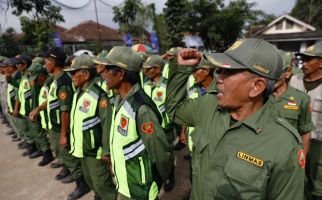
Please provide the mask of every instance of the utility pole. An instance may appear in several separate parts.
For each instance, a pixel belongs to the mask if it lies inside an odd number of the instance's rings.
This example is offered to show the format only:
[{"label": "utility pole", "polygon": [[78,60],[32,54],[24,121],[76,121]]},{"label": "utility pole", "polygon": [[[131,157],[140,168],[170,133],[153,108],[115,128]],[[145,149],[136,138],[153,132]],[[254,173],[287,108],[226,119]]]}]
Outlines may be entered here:
[{"label": "utility pole", "polygon": [[99,43],[101,46],[101,31],[99,21],[97,10],[96,0],[94,0],[95,9],[95,13],[96,17],[97,27],[99,39]]}]

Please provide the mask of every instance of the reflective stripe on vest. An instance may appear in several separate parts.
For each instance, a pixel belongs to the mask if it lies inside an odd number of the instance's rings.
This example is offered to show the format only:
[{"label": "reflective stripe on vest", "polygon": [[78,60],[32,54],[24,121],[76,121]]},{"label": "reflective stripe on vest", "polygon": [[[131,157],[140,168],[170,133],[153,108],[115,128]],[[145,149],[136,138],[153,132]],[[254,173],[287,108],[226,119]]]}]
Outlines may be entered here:
[{"label": "reflective stripe on vest", "polygon": [[19,86],[18,95],[20,103],[20,107],[19,114],[21,114],[23,116],[27,115],[26,114],[26,100],[31,97],[31,91],[29,81],[26,77],[23,77],[20,82]]},{"label": "reflective stripe on vest", "polygon": [[[95,144],[94,133],[91,129],[96,126],[100,124],[101,120],[96,114],[99,96],[92,91],[88,91],[81,94],[77,101],[78,93],[74,93],[70,119],[70,140],[71,148],[70,152],[73,156],[81,158],[85,157],[84,156],[84,142],[90,143],[92,148],[95,149]],[[102,148],[100,147],[97,152],[96,157],[97,159],[101,159],[102,152]],[[85,134],[90,134],[90,137],[85,137],[90,139],[90,141],[84,141]]]},{"label": "reflective stripe on vest", "polygon": [[161,123],[162,128],[167,128],[165,127],[169,125],[169,119],[165,111],[166,90],[166,86],[168,86],[164,83],[159,84],[159,85],[152,88],[152,85],[147,83],[145,84],[144,84],[143,88],[146,94],[153,100],[162,116],[162,125]]},{"label": "reflective stripe on vest", "polygon": [[[58,98],[56,94],[57,86],[57,81],[55,80],[50,84],[49,91],[49,92],[47,96],[47,106],[48,124],[48,129],[52,129],[52,125],[51,120],[52,120],[50,114],[52,112],[56,112],[56,118],[59,119],[60,119],[59,112],[57,112],[57,109],[60,105]],[[58,120],[57,120],[58,122],[60,121]]]},{"label": "reflective stripe on vest", "polygon": [[8,83],[7,92],[7,102],[8,108],[11,114],[13,111],[13,109],[12,100],[16,99],[15,98],[15,93],[16,95],[15,87],[13,85],[9,84]]},{"label": "reflective stripe on vest", "polygon": [[[44,103],[46,100],[47,102],[48,90],[48,86],[45,85],[41,87],[38,98],[39,104],[40,105]],[[47,124],[47,123],[45,115],[45,111],[40,111],[39,113],[40,115],[42,128],[44,129],[48,129]]]},{"label": "reflective stripe on vest", "polygon": [[[112,122],[112,131],[110,135],[110,149],[112,165],[112,168],[114,172],[116,181],[116,187],[119,193],[127,197],[131,198],[131,195],[129,186],[128,179],[131,174],[141,174],[141,183],[134,182],[137,185],[141,185],[154,180],[146,180],[145,175],[146,171],[151,171],[151,169],[147,170],[142,160],[142,157],[138,156],[141,153],[146,149],[142,140],[139,136],[137,132],[136,121],[136,114],[133,110],[129,102],[125,101],[123,105],[120,108],[116,114],[115,108],[114,106],[113,111],[114,120]],[[149,199],[156,199],[158,194],[158,188],[154,181],[150,187],[149,194]],[[141,171],[127,171],[127,166],[126,162],[132,159],[137,159],[135,166]]]}]

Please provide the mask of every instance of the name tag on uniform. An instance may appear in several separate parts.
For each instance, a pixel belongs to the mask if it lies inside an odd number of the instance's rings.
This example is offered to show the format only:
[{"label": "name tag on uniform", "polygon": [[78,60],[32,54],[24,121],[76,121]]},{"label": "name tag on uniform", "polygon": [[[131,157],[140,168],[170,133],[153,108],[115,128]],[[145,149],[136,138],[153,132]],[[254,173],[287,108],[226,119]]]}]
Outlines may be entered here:
[{"label": "name tag on uniform", "polygon": [[299,108],[297,105],[297,103],[293,101],[288,101],[287,104],[284,105],[284,109],[293,110],[298,110]]},{"label": "name tag on uniform", "polygon": [[238,151],[236,155],[236,157],[250,163],[260,167],[263,167],[264,163],[264,161],[260,159],[254,157],[243,152]]}]

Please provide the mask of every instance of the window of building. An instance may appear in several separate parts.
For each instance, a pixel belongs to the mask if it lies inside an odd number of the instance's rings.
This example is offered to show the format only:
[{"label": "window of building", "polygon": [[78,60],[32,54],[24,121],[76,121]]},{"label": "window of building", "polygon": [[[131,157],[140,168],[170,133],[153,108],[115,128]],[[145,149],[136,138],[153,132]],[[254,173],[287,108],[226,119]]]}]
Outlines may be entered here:
[{"label": "window of building", "polygon": [[294,23],[292,21],[288,20],[286,22],[286,29],[293,29],[293,27]]},{"label": "window of building", "polygon": [[278,30],[282,30],[283,26],[283,21],[278,22],[275,26],[275,29]]}]

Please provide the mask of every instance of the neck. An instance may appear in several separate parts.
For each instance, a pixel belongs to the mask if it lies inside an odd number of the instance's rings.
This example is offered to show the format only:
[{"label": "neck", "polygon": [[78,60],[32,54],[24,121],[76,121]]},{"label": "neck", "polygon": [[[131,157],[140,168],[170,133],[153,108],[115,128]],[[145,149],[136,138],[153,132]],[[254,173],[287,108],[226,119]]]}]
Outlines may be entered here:
[{"label": "neck", "polygon": [[288,88],[288,84],[284,81],[283,83],[275,88],[273,94],[275,97],[280,97]]},{"label": "neck", "polygon": [[205,82],[204,80],[201,84],[203,88],[208,89],[209,85],[212,83],[213,79],[211,76],[207,76],[205,80]]},{"label": "neck", "polygon": [[133,86],[131,83],[127,82],[122,82],[120,86],[121,87],[117,89],[119,90],[117,90],[121,98],[122,99],[123,99],[128,95],[129,91],[132,91],[130,90],[134,87]]},{"label": "neck", "polygon": [[155,84],[160,82],[161,76],[162,75],[158,75],[152,79],[152,82],[155,83]]},{"label": "neck", "polygon": [[62,68],[58,67],[55,67],[53,73],[51,74],[56,75],[57,75],[62,72]]},{"label": "neck", "polygon": [[239,108],[231,110],[231,115],[235,120],[240,121],[246,119],[246,118],[254,113],[260,109],[263,105],[263,99],[261,96],[261,99],[256,100],[248,102],[248,103],[243,104],[243,106]]},{"label": "neck", "polygon": [[308,74],[307,73],[304,77],[305,81],[314,81],[318,80],[322,78],[322,69],[319,69],[318,71]]}]

